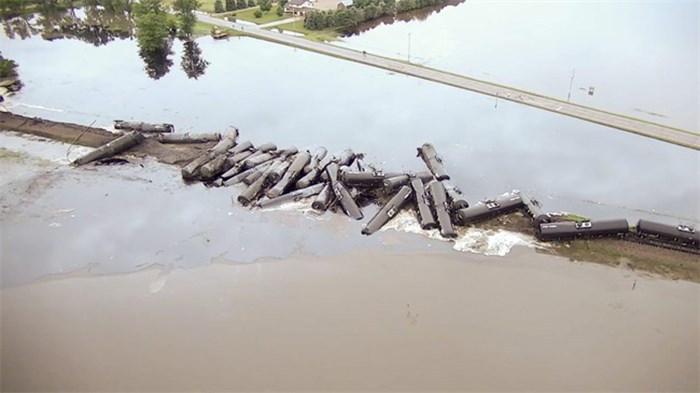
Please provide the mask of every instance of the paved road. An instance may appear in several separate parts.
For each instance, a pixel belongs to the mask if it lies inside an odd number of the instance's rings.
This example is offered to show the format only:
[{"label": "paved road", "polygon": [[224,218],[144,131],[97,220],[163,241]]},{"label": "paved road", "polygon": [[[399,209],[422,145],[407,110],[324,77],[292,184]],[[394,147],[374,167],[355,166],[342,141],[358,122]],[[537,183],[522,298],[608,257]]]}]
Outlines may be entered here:
[{"label": "paved road", "polygon": [[682,130],[588,107],[582,106],[520,90],[425,67],[319,42],[312,41],[302,38],[262,29],[256,26],[243,25],[226,21],[199,13],[198,18],[204,22],[245,32],[253,37],[300,48],[396,72],[417,77],[535,107],[630,132],[698,150],[700,150],[700,134]]},{"label": "paved road", "polygon": [[289,17],[291,18],[287,18],[263,24],[258,25],[259,28],[266,28],[288,23],[296,21],[300,21],[303,20],[303,17]]}]

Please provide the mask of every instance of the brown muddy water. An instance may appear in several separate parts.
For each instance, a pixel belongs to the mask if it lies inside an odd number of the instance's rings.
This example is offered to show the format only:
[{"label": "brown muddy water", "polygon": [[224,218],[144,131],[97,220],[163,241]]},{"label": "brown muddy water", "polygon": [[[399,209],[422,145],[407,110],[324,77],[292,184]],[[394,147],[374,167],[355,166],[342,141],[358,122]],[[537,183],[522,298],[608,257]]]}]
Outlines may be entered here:
[{"label": "brown muddy water", "polygon": [[219,264],[185,270],[163,271],[157,268],[132,274],[93,277],[77,274],[2,290],[2,390],[108,391],[231,391],[235,390],[366,391],[410,390],[415,391],[698,391],[698,284],[648,278],[630,271],[539,256],[522,249],[500,259],[449,252],[410,252],[361,251],[333,257],[298,256],[243,265]]}]

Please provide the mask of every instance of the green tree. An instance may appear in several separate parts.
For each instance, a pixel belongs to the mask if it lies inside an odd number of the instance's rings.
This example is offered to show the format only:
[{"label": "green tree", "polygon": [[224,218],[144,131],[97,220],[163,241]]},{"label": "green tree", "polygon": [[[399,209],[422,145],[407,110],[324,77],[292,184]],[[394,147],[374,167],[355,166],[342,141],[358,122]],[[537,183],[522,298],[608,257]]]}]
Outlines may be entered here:
[{"label": "green tree", "polygon": [[266,12],[270,11],[272,7],[271,1],[269,0],[259,0],[258,3],[259,6],[261,11]]},{"label": "green tree", "polygon": [[339,10],[334,13],[335,18],[335,22],[330,26],[344,28],[348,27],[353,26],[358,23],[361,19],[360,11],[356,9],[342,9],[344,10]]},{"label": "green tree", "polygon": [[164,10],[162,8],[162,0],[141,0],[138,4],[136,8],[136,13],[137,15],[151,12],[156,13],[164,13]]},{"label": "green tree", "polygon": [[263,14],[262,11],[258,10],[257,9],[254,13],[254,17],[257,18],[261,18]]},{"label": "green tree", "polygon": [[329,24],[329,14],[324,11],[314,11],[306,14],[304,21],[304,27],[311,30],[321,30],[332,26],[332,24]]},{"label": "green tree", "polygon": [[196,22],[196,17],[193,12],[201,5],[197,0],[175,0],[173,5],[181,32],[184,36],[189,37],[192,35],[193,29]]},{"label": "green tree", "polygon": [[249,0],[247,1],[247,5],[250,9],[250,7],[254,7],[256,4],[254,0]]},{"label": "green tree", "polygon": [[236,6],[236,0],[226,0],[225,3],[225,10],[228,11],[233,11],[237,9]]},{"label": "green tree", "polygon": [[284,13],[284,11],[282,6],[278,5],[276,9],[276,14],[278,17],[282,17]]},{"label": "green tree", "polygon": [[396,5],[396,11],[398,12],[402,12],[415,9],[417,8],[417,4],[415,0],[399,0]]},{"label": "green tree", "polygon": [[236,5],[238,9],[243,9],[247,8],[247,1],[245,0],[237,0],[237,1]]},{"label": "green tree", "polygon": [[214,4],[214,12],[217,13],[221,13],[225,12],[225,9],[223,5],[221,0],[216,0]]},{"label": "green tree", "polygon": [[156,51],[165,48],[167,44],[166,40],[169,32],[167,15],[161,8],[160,0],[141,0],[136,10],[136,30],[137,42],[141,50],[148,52]]},{"label": "green tree", "polygon": [[385,15],[393,15],[396,11],[396,0],[384,0],[382,6],[384,16]]},{"label": "green tree", "polygon": [[10,18],[14,16],[19,15],[22,8],[22,4],[21,0],[5,0],[0,2],[0,15],[5,18]]},{"label": "green tree", "polygon": [[377,18],[377,17],[381,16],[381,9],[377,6],[373,4],[369,4],[369,5],[365,7],[362,9],[364,13],[364,19],[368,20]]}]

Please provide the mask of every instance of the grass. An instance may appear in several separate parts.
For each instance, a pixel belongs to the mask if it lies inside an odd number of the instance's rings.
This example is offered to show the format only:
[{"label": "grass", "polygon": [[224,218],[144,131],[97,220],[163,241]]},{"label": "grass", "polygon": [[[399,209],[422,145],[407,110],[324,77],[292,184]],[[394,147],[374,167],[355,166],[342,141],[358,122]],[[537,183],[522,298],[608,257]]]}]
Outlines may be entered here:
[{"label": "grass", "polygon": [[649,272],[673,279],[682,279],[700,283],[700,271],[697,259],[694,255],[631,243],[616,239],[608,238],[609,239],[575,240],[568,242],[553,242],[557,254],[568,258],[572,260],[592,262],[612,266],[619,266],[623,265],[630,269]]},{"label": "grass", "polygon": [[589,221],[589,218],[588,218],[584,216],[573,213],[565,213],[560,217],[562,221],[571,221],[580,222]]},{"label": "grass", "polygon": [[[199,9],[206,12],[209,12],[213,13],[214,11],[214,6],[215,0],[199,0],[200,5]],[[225,0],[221,0],[223,1],[221,2],[225,4]]]},{"label": "grass", "polygon": [[19,161],[24,160],[25,156],[22,154],[18,152],[10,150],[0,147],[0,160],[6,160]]},{"label": "grass", "polygon": [[258,24],[263,24],[289,18],[289,15],[285,15],[279,16],[276,13],[276,6],[273,6],[271,10],[267,12],[263,12],[262,18],[255,18],[254,13],[260,9],[258,6],[253,7],[226,13],[222,14],[216,14],[220,17],[227,16],[235,14],[235,18],[240,19]]},{"label": "grass", "polygon": [[303,25],[303,20],[297,20],[299,21],[291,22],[275,26],[273,28],[301,33],[305,35],[305,38],[311,40],[320,42],[335,41],[340,33],[336,30],[331,29],[319,30],[312,30],[306,29]]}]

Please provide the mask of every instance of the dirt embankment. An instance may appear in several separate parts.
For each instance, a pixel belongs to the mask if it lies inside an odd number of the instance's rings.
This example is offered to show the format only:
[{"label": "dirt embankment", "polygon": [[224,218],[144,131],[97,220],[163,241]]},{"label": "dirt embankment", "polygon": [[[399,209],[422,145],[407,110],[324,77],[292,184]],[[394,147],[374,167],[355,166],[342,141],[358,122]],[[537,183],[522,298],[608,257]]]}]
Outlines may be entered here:
[{"label": "dirt embankment", "polygon": [[[616,238],[601,238],[597,239],[580,239],[569,241],[555,241],[547,243],[548,248],[541,249],[542,252],[567,258],[573,261],[583,261],[597,263],[653,273],[675,280],[679,279],[700,282],[700,258],[695,254],[667,249],[645,244],[637,243]],[[531,221],[529,217],[520,212],[510,213],[478,224],[482,228],[509,230],[535,236]]]},{"label": "dirt embankment", "polygon": [[[69,123],[57,122],[39,118],[27,117],[6,112],[0,112],[0,130],[14,131],[46,138],[67,143],[91,147],[98,147],[115,139],[120,135],[101,128],[87,126]],[[183,166],[201,154],[214,144],[210,143],[165,145],[152,138],[148,138],[141,144],[128,152],[137,156],[150,156],[164,163],[174,165]]]}]

